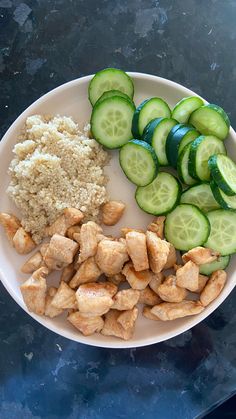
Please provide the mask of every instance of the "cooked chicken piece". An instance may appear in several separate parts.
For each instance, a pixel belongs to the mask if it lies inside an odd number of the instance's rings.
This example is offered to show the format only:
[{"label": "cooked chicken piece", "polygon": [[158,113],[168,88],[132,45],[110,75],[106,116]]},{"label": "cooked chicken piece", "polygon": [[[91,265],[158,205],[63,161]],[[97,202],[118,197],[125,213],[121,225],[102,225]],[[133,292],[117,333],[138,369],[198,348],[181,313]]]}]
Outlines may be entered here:
[{"label": "cooked chicken piece", "polygon": [[211,249],[202,247],[199,246],[190,250],[182,256],[182,261],[183,259],[184,263],[188,262],[190,260],[198,265],[209,263],[214,261],[220,256],[219,252],[217,252]]},{"label": "cooked chicken piece", "polygon": [[53,287],[50,287],[47,292],[46,299],[45,311],[44,315],[48,317],[53,318],[59,315],[63,312],[63,309],[54,307],[51,303],[53,299],[53,298],[57,292],[57,288]]},{"label": "cooked chicken piece", "polygon": [[147,251],[146,235],[144,233],[134,232],[130,232],[125,235],[127,249],[128,253],[133,263],[135,271],[141,271],[149,269],[149,265]]},{"label": "cooked chicken piece", "polygon": [[169,253],[167,259],[167,261],[163,269],[168,269],[172,268],[176,264],[177,258],[175,247],[170,243],[169,244]]},{"label": "cooked chicken piece", "polygon": [[198,289],[194,292],[199,293],[201,293],[205,286],[209,278],[207,278],[209,277],[201,274],[199,274],[198,281]]},{"label": "cooked chicken piece", "polygon": [[123,312],[120,315],[117,319],[117,322],[122,326],[124,330],[128,331],[130,330],[134,330],[135,323],[137,319],[138,315],[138,311],[137,307],[135,307],[131,309]]},{"label": "cooked chicken piece", "polygon": [[180,287],[188,289],[189,291],[196,292],[198,288],[199,284],[199,266],[194,263],[190,260],[187,263],[176,271],[176,284]]},{"label": "cooked chicken piece", "polygon": [[104,234],[100,233],[98,233],[97,236],[97,241],[98,243],[103,240],[109,240],[114,241],[112,240],[119,241],[113,237],[109,235],[105,236]]},{"label": "cooked chicken piece", "polygon": [[39,315],[43,315],[45,310],[46,295],[46,291],[47,287],[45,278],[48,274],[48,268],[42,267],[33,273],[31,277],[24,282],[20,287],[24,301],[29,311],[33,312]]},{"label": "cooked chicken piece", "polygon": [[120,242],[107,240],[103,240],[99,242],[95,259],[97,264],[103,273],[108,276],[112,276],[118,273],[120,273],[125,262],[129,259],[126,246],[125,244]]},{"label": "cooked chicken piece", "polygon": [[153,306],[162,302],[161,298],[148,286],[145,289],[140,291],[139,303],[145,304],[151,306]]},{"label": "cooked chicken piece", "polygon": [[41,267],[43,263],[43,259],[42,254],[38,251],[33,255],[25,262],[21,268],[21,272],[26,273],[32,273]]},{"label": "cooked chicken piece", "polygon": [[114,284],[108,283],[92,283],[84,284],[80,285],[80,286],[76,292],[76,296],[78,304],[79,311],[85,316],[91,317],[92,316],[100,316],[106,313],[110,308],[113,304],[113,298],[112,300],[113,295],[117,292],[117,288]]},{"label": "cooked chicken piece", "polygon": [[76,298],[75,291],[70,288],[66,283],[62,281],[58,289],[51,302],[51,305],[59,309],[73,309],[77,308],[77,303]]},{"label": "cooked chicken piece", "polygon": [[172,302],[180,302],[184,300],[187,294],[186,290],[176,285],[176,277],[173,275],[169,275],[164,281],[158,288],[158,293],[160,297],[163,301]]},{"label": "cooked chicken piece", "polygon": [[136,272],[131,262],[128,262],[124,267],[122,271],[122,272],[125,276],[129,284],[133,289],[142,290],[147,286],[153,277],[153,273],[149,270],[142,271],[140,272]]},{"label": "cooked chicken piece", "polygon": [[21,254],[27,254],[34,250],[36,246],[35,242],[33,241],[30,234],[25,231],[23,227],[20,227],[16,232],[12,240],[13,240],[13,245],[18,253]]},{"label": "cooked chicken piece", "polygon": [[151,313],[156,316],[160,318],[160,320],[165,321],[171,320],[201,313],[204,309],[203,305],[198,301],[190,301],[184,300],[184,301],[177,303],[171,303],[165,302],[155,306],[151,309]]},{"label": "cooked chicken piece", "polygon": [[150,282],[149,283],[149,287],[156,293],[158,293],[158,291],[157,291],[160,284],[164,281],[165,277],[163,273],[161,272],[157,274],[153,274],[153,276]]},{"label": "cooked chicken piece", "polygon": [[55,222],[45,228],[45,232],[44,233],[45,237],[49,236],[53,236],[55,234],[59,234],[63,236],[65,236],[67,230],[72,226],[79,223],[84,217],[83,213],[79,210],[74,208],[65,208],[63,212],[55,221]]},{"label": "cooked chicken piece", "polygon": [[126,237],[126,234],[130,232],[134,232],[145,233],[145,231],[141,229],[137,229],[124,227],[122,228],[121,229],[121,233],[122,237]]},{"label": "cooked chicken piece", "polygon": [[96,332],[100,332],[103,327],[104,323],[104,321],[101,316],[87,317],[85,317],[78,311],[71,313],[67,318],[70,323],[80,331],[83,335],[87,336],[91,335]]},{"label": "cooked chicken piece", "polygon": [[81,226],[80,235],[80,252],[79,261],[80,263],[87,259],[88,257],[93,256],[96,254],[98,245],[97,235],[102,233],[102,230],[100,226],[94,222],[90,221]]},{"label": "cooked chicken piece", "polygon": [[223,270],[217,270],[211,274],[210,278],[207,283],[200,295],[200,302],[201,302],[203,306],[207,306],[214,300],[218,297],[224,287],[225,283],[226,283],[227,275],[225,271]]},{"label": "cooked chicken piece", "polygon": [[108,277],[107,276],[107,280],[118,286],[121,283],[126,281],[126,280],[125,276],[121,273],[119,273],[112,276]]},{"label": "cooked chicken piece", "polygon": [[183,265],[178,264],[174,264],[173,269],[174,267],[175,272],[183,266]]},{"label": "cooked chicken piece", "polygon": [[72,240],[73,240],[79,243],[80,239],[80,234],[81,226],[77,225],[70,227],[66,232],[66,236]]},{"label": "cooked chicken piece", "polygon": [[43,257],[43,259],[45,255],[49,246],[49,242],[45,243],[44,243],[41,245],[39,250],[41,254]]},{"label": "cooked chicken piece", "polygon": [[58,234],[54,234],[51,239],[45,255],[44,260],[46,261],[47,257],[66,264],[70,264],[73,262],[73,258],[77,251],[79,247],[77,243],[70,239],[62,236]]},{"label": "cooked chicken piece", "polygon": [[12,246],[14,245],[13,242],[13,238],[15,235],[17,231],[21,226],[20,220],[16,217],[13,215],[6,213],[1,212],[0,215],[0,223],[3,227],[7,236],[8,239]]},{"label": "cooked chicken piece", "polygon": [[90,257],[82,263],[77,271],[71,280],[69,284],[71,288],[75,288],[79,286],[81,284],[90,282],[94,282],[99,278],[102,273],[98,266],[97,265],[94,257]]},{"label": "cooked chicken piece", "polygon": [[102,211],[102,220],[103,224],[110,226],[114,225],[119,221],[123,214],[125,209],[125,205],[123,202],[119,201],[109,201],[103,205],[101,209]]},{"label": "cooked chicken piece", "polygon": [[162,271],[167,262],[170,250],[169,245],[166,241],[162,240],[154,233],[150,231],[146,231],[147,241],[147,245],[149,260],[150,267],[151,269],[154,273],[158,273]]},{"label": "cooked chicken piece", "polygon": [[118,291],[116,295],[113,298],[114,303],[112,307],[112,309],[123,310],[131,310],[137,303],[139,299],[140,293],[139,291],[131,289],[127,289],[119,291]]},{"label": "cooked chicken piece", "polygon": [[125,340],[129,340],[133,335],[134,331],[134,327],[125,330],[119,322],[118,324],[118,319],[121,315],[121,312],[117,310],[110,310],[109,312],[105,314],[105,320],[104,325],[100,333],[106,336],[113,336],[124,339]]},{"label": "cooked chicken piece", "polygon": [[161,320],[158,317],[151,312],[152,308],[153,307],[148,306],[144,306],[143,311],[143,316],[150,320],[156,320],[154,321]]},{"label": "cooked chicken piece", "polygon": [[76,272],[75,268],[73,263],[72,263],[63,268],[60,278],[60,282],[63,282],[61,281],[68,283],[72,278]]},{"label": "cooked chicken piece", "polygon": [[164,233],[163,235],[164,228],[164,224],[166,217],[164,216],[160,216],[156,218],[148,225],[147,230],[156,233],[159,238],[162,239],[164,238]]}]

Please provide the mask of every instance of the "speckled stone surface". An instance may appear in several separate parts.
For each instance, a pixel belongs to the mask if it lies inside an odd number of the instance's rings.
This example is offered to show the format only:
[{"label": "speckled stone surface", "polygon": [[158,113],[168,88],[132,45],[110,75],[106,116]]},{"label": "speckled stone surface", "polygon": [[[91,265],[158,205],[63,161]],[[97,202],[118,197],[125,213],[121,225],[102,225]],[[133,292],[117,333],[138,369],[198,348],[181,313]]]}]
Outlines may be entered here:
[{"label": "speckled stone surface", "polygon": [[[37,98],[62,83],[109,66],[159,75],[181,83],[201,94],[211,102],[221,104],[230,115],[232,125],[236,127],[235,89],[236,83],[236,4],[235,0],[163,0],[157,1],[137,0],[28,0],[0,0],[0,129],[2,135],[19,113]],[[77,344],[64,339],[45,329],[34,321],[18,306],[0,285],[0,419],[58,418],[83,419],[137,418],[190,419],[202,415],[236,391],[236,337],[235,290],[213,315],[190,331],[165,343],[135,350],[116,350],[100,349]]]}]

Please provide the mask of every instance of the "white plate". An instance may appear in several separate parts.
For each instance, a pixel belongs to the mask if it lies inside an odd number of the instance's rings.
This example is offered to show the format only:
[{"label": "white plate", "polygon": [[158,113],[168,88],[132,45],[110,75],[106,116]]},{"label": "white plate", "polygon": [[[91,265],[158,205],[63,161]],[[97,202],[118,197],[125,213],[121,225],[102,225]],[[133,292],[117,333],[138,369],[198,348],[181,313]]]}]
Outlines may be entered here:
[{"label": "white plate", "polygon": [[[27,311],[20,292],[19,285],[26,276],[20,273],[20,266],[28,258],[17,255],[8,243],[1,230],[0,241],[0,276],[3,284],[14,299],[25,311],[40,323],[49,329],[65,337],[75,341],[101,347],[123,348],[144,346],[163,341],[175,336],[189,329],[204,319],[220,305],[234,288],[236,279],[235,268],[236,259],[232,258],[228,273],[229,274],[226,286],[218,298],[203,312],[195,316],[168,322],[156,322],[145,319],[140,314],[133,339],[127,342],[118,339],[97,334],[86,338],[78,332],[66,320],[64,316],[53,319],[38,316]],[[0,143],[0,157],[1,161],[0,172],[1,183],[0,188],[0,211],[11,211],[17,214],[16,209],[7,196],[5,191],[9,181],[7,170],[12,157],[12,148],[23,125],[27,116],[34,114],[58,114],[71,116],[78,122],[81,127],[90,119],[91,107],[87,98],[87,90],[91,75],[67,83],[53,90],[39,99],[23,112],[11,126]],[[118,233],[120,227],[124,226],[145,228],[152,217],[142,212],[137,206],[134,199],[134,187],[125,177],[120,169],[117,157],[117,151],[113,151],[110,166],[106,169],[110,177],[108,188],[111,199],[122,199],[127,205],[126,212],[119,224],[106,231]],[[134,81],[135,91],[135,103],[139,104],[143,99],[154,96],[158,96],[164,98],[172,108],[177,102],[184,97],[196,94],[190,90],[176,83],[159,77],[137,73],[130,73]],[[226,142],[228,150],[236,160],[236,134],[231,127],[229,138]]]}]

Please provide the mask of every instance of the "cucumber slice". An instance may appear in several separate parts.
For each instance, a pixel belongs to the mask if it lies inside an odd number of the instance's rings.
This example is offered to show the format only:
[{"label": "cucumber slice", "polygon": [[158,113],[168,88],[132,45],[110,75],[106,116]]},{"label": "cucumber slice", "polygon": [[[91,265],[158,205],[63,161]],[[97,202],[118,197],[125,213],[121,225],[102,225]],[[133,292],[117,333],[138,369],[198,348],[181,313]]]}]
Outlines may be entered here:
[{"label": "cucumber slice", "polygon": [[198,207],[201,211],[206,212],[207,212],[220,208],[220,206],[214,197],[210,186],[208,183],[203,183],[191,187],[182,193],[182,195],[180,201],[181,203],[192,204]]},{"label": "cucumber slice", "polygon": [[108,148],[113,149],[118,148],[124,145],[132,138],[131,127],[133,115],[135,108],[131,102],[122,97],[114,96],[104,100],[94,106],[91,117],[91,130],[94,137],[99,143]]},{"label": "cucumber slice", "polygon": [[110,91],[105,91],[99,98],[96,102],[95,104],[99,103],[100,102],[105,99],[115,96],[119,96],[124,98],[132,102],[133,104],[133,102],[130,97],[126,94],[118,90],[108,90]]},{"label": "cucumber slice", "polygon": [[192,177],[204,181],[210,181],[210,170],[208,166],[208,161],[211,156],[217,154],[221,153],[222,154],[226,154],[226,149],[223,142],[215,136],[204,136],[202,135],[194,140],[191,145],[189,159],[189,172]]},{"label": "cucumber slice", "polygon": [[199,132],[194,129],[189,131],[183,136],[179,145],[178,151],[178,155],[180,155],[180,154],[186,145],[193,142],[196,138],[200,136]]},{"label": "cucumber slice", "polygon": [[230,260],[230,256],[228,255],[224,256],[222,256],[217,259],[217,260],[210,263],[204,264],[199,266],[199,270],[200,274],[207,275],[207,276],[216,271],[217,270],[224,270],[229,264]]},{"label": "cucumber slice", "polygon": [[166,102],[162,98],[154,97],[149,99],[144,100],[137,108],[134,114],[132,124],[132,131],[134,138],[141,138],[145,127],[152,119],[157,118],[170,118],[171,114],[170,108]]},{"label": "cucumber slice", "polygon": [[187,251],[195,247],[200,246],[205,243],[209,235],[210,231],[210,225],[208,220],[206,216],[196,206],[187,204],[180,204],[169,214],[167,215],[165,223],[165,236],[168,241],[173,244],[176,249],[183,250]]},{"label": "cucumber slice", "polygon": [[192,96],[190,97],[184,98],[177,103],[174,108],[172,112],[172,117],[178,121],[180,123],[187,123],[192,112],[194,111],[203,105],[204,105],[204,103],[202,99],[196,96]]},{"label": "cucumber slice", "polygon": [[141,209],[148,213],[155,215],[160,215],[165,214],[171,211],[176,206],[179,201],[180,196],[181,192],[181,185],[175,177],[168,173],[160,172],[153,182],[148,185],[144,187],[138,187],[136,191],[135,198],[137,203]]},{"label": "cucumber slice", "polygon": [[220,207],[224,208],[225,209],[232,209],[236,210],[236,195],[232,196],[229,196],[224,193],[215,183],[214,181],[211,181],[210,185],[214,196]]},{"label": "cucumber slice", "polygon": [[133,183],[138,186],[145,186],[151,183],[157,175],[158,171],[158,160],[155,153],[154,149],[147,143],[143,141],[137,140],[132,140],[122,147],[119,154],[119,158],[121,167],[128,179]]},{"label": "cucumber slice", "polygon": [[197,180],[193,178],[190,176],[188,166],[189,168],[189,158],[191,143],[185,146],[181,153],[178,157],[177,166],[177,171],[180,179],[184,184],[189,185],[193,185],[197,183]]},{"label": "cucumber slice", "polygon": [[[167,138],[166,143],[166,152],[167,158],[172,167],[176,168],[177,166],[177,161],[179,153],[179,149],[181,142],[182,144],[182,140],[184,141],[185,145],[198,136],[198,132],[192,127],[187,125],[180,125],[179,123],[179,128],[177,129],[173,128],[170,132]],[[186,135],[190,133],[194,133],[192,134],[194,135],[186,140]],[[182,148],[183,150],[183,145]]]},{"label": "cucumber slice", "polygon": [[176,121],[171,118],[156,118],[149,123],[145,128],[143,135],[143,140],[151,144],[155,151],[159,161],[160,165],[164,166],[168,165],[168,161],[166,155],[165,146],[166,148],[166,140],[169,133],[172,128],[176,125]]},{"label": "cucumber slice", "polygon": [[193,125],[201,134],[208,135],[212,135],[217,137],[222,140],[226,138],[229,132],[230,122],[228,116],[222,108],[216,105],[212,104],[208,104],[200,107],[191,114],[189,121],[189,123]]},{"label": "cucumber slice", "polygon": [[232,254],[236,252],[236,212],[222,209],[218,209],[210,212],[207,214],[211,227],[211,231],[207,241],[205,242],[204,246],[212,249],[219,252],[223,256]]},{"label": "cucumber slice", "polygon": [[236,194],[236,165],[229,157],[222,154],[217,154],[219,155],[214,155],[209,159],[208,164],[210,171],[211,175],[215,182],[222,191],[227,195],[232,196]]},{"label": "cucumber slice", "polygon": [[125,93],[133,100],[134,88],[132,79],[128,75],[128,74],[123,71],[119,69],[111,68],[107,68],[98,72],[97,72],[90,82],[88,91],[89,95],[89,99],[92,105],[92,107],[105,91],[114,90],[118,90]]}]

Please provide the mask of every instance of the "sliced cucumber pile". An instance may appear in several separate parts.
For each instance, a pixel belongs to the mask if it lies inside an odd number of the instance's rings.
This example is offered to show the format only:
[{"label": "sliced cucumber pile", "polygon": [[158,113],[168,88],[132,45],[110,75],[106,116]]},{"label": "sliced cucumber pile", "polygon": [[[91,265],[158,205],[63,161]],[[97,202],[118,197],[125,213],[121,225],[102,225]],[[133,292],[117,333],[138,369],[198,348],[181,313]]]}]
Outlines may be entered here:
[{"label": "sliced cucumber pile", "polygon": [[199,272],[204,275],[209,275],[217,270],[225,270],[228,265],[230,260],[230,256],[228,255],[224,256],[222,256],[217,259],[217,260],[210,263],[204,264],[199,266]]},{"label": "sliced cucumber pile", "polygon": [[176,249],[183,250],[189,250],[195,247],[200,246],[205,243],[210,233],[210,225],[208,220],[206,216],[196,206],[188,204],[180,204],[169,214],[167,215],[165,223],[165,236],[167,240],[173,244]]},{"label": "sliced cucumber pile", "polygon": [[225,209],[232,209],[236,210],[236,195],[232,196],[229,196],[227,195],[216,185],[214,181],[211,181],[210,185],[211,187],[212,192],[216,201],[218,202],[219,206]]},{"label": "sliced cucumber pile", "polygon": [[178,156],[185,146],[194,140],[199,136],[199,133],[192,127],[187,125],[179,124],[172,128],[172,129],[169,133],[166,142],[166,153],[168,161],[172,167],[176,168],[177,166]]},{"label": "sliced cucumber pile", "polygon": [[218,202],[214,197],[213,193],[209,184],[207,183],[201,183],[203,184],[198,184],[191,187],[183,192],[181,198],[180,202],[183,203],[196,205],[201,210],[204,212],[207,212],[220,208],[220,206]]},{"label": "sliced cucumber pile", "polygon": [[236,165],[229,157],[222,154],[217,154],[219,155],[214,155],[210,158],[208,162],[212,178],[218,186],[226,195],[232,196],[236,194]]},{"label": "sliced cucumber pile", "polygon": [[157,175],[158,169],[158,160],[155,152],[153,148],[147,143],[143,141],[137,140],[132,140],[125,145],[121,148],[119,157],[120,161],[120,165],[128,179],[133,183],[138,186],[145,186],[151,183]]},{"label": "sliced cucumber pile", "polygon": [[189,123],[193,125],[201,134],[206,135],[212,135],[217,137],[222,140],[226,138],[229,132],[230,122],[228,117],[224,110],[220,107],[212,104],[208,104],[200,107],[191,114],[189,121]]},{"label": "sliced cucumber pile", "polygon": [[236,252],[236,211],[229,211],[222,209],[217,209],[219,210],[212,211],[207,214],[208,219],[211,227],[210,232],[208,239],[205,243],[204,246],[212,249],[216,251],[220,252],[221,256],[229,255]]},{"label": "sliced cucumber pile", "polygon": [[184,98],[178,102],[175,106],[172,111],[172,117],[180,123],[184,123],[184,124],[188,122],[189,118],[193,111],[194,111],[205,104],[204,103],[202,99],[196,96],[192,96],[190,97]]},{"label": "sliced cucumber pile", "polygon": [[144,100],[137,108],[134,114],[132,124],[132,131],[134,138],[141,138],[144,130],[146,126],[152,119],[157,118],[170,118],[171,114],[170,108],[166,102],[162,98],[154,97],[149,99]]}]

